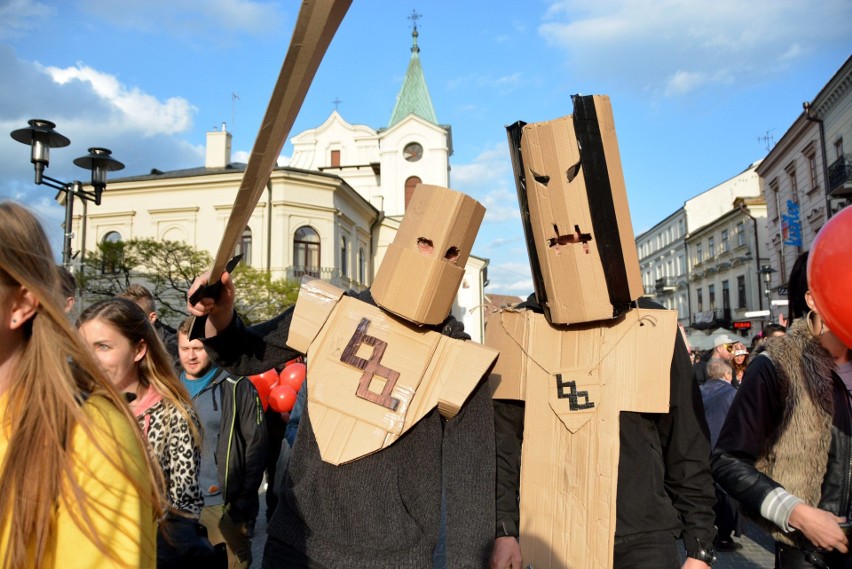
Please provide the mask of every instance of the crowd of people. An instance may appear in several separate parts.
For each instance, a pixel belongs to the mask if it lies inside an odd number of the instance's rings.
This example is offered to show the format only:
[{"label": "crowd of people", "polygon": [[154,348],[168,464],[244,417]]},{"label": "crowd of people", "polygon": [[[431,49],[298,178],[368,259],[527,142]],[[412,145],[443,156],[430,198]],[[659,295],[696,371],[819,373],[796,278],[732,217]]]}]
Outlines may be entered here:
[{"label": "crowd of people", "polygon": [[[46,236],[37,219],[22,206],[7,202],[0,205],[0,567],[251,567],[251,538],[266,540],[263,567],[488,567],[499,569],[524,567],[519,546],[519,468],[524,429],[524,403],[493,400],[485,376],[452,419],[434,409],[389,447],[345,465],[325,463],[311,423],[321,419],[307,403],[306,381],[285,433],[271,437],[258,391],[247,377],[304,356],[285,342],[294,323],[293,309],[262,325],[246,327],[234,309],[235,287],[228,273],[222,274],[223,293],[187,307],[192,316],[174,331],[158,320],[152,295],[141,284],[84,308],[74,322],[74,276],[55,264]],[[615,538],[615,568],[709,567],[718,552],[736,551],[744,515],[759,521],[776,541],[776,569],[851,567],[846,528],[852,482],[852,351],[828,328],[812,297],[805,253],[789,275],[789,328],[768,325],[748,348],[739,338],[721,335],[704,358],[691,357],[679,334],[671,358],[671,406],[668,414],[622,413]],[[264,472],[279,494],[268,510],[268,536],[253,536]],[[424,329],[459,340],[469,339],[460,323],[450,316]],[[381,306],[369,291],[343,295],[365,305]],[[689,557],[681,563],[674,543],[682,538]],[[192,318],[200,319],[203,338],[192,337]],[[518,309],[540,312],[533,296]]]}]

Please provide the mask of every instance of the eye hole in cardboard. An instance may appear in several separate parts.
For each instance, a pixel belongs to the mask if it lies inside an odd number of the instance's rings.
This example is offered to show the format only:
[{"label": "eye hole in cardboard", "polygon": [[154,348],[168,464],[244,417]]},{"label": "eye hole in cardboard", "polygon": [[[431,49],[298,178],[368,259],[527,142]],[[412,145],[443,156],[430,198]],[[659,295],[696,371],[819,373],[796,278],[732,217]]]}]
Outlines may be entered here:
[{"label": "eye hole in cardboard", "polygon": [[568,183],[573,182],[580,170],[581,165],[580,161],[566,171],[566,176]]},{"label": "eye hole in cardboard", "polygon": [[432,241],[424,237],[419,237],[417,241],[417,245],[418,251],[422,254],[430,256],[434,253],[434,247]]},{"label": "eye hole in cardboard", "polygon": [[460,256],[460,252],[458,247],[453,246],[449,248],[445,254],[444,258],[449,262],[455,264]]},{"label": "eye hole in cardboard", "polygon": [[556,255],[560,255],[560,246],[572,244],[582,244],[585,253],[589,255],[589,248],[588,244],[592,239],[591,233],[582,233],[578,225],[574,225],[575,232],[573,234],[561,235],[557,224],[553,224],[553,229],[556,236],[548,239],[548,243],[549,247],[554,249]]}]

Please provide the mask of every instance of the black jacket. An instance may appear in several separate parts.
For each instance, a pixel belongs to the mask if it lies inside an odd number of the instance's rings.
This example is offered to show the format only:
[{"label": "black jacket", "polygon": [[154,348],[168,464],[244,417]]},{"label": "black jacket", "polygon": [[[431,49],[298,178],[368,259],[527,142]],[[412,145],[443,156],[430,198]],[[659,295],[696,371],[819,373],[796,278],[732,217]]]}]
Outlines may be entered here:
[{"label": "black jacket", "polygon": [[[789,415],[796,402],[788,385],[789,379],[770,358],[767,352],[751,361],[723,426],[711,462],[717,482],[755,518],[760,519],[761,506],[770,494],[782,485],[757,469],[754,464],[768,454],[784,431],[800,427],[789,426]],[[819,386],[815,387],[822,395],[811,394],[813,399],[823,399],[822,407],[831,411],[830,440],[827,455],[827,468],[823,479],[811,482],[819,486],[819,499],[815,506],[841,516],[850,516],[850,485],[852,481],[852,415],[847,389],[836,373],[831,372],[818,379],[811,372],[803,375],[806,380]],[[770,341],[781,343],[791,342],[791,338],[783,337]],[[794,360],[803,363],[814,358],[794,356]],[[802,472],[803,479],[808,480],[811,476],[806,472]],[[791,535],[794,541],[802,543],[800,538]]]},{"label": "black jacket", "polygon": [[[698,549],[697,541],[709,546],[715,535],[713,506],[715,499],[713,482],[709,468],[709,436],[699,391],[692,378],[692,367],[682,338],[678,333],[671,365],[671,393],[669,414],[622,412],[620,422],[620,452],[616,507],[615,544],[656,534],[682,538],[686,549],[692,551]],[[495,425],[497,452],[497,483],[496,487],[497,537],[518,535],[519,511],[518,495],[524,406],[523,402],[495,400]],[[535,302],[531,298],[520,307],[535,309]],[[661,308],[658,304],[641,302],[641,308]]]}]

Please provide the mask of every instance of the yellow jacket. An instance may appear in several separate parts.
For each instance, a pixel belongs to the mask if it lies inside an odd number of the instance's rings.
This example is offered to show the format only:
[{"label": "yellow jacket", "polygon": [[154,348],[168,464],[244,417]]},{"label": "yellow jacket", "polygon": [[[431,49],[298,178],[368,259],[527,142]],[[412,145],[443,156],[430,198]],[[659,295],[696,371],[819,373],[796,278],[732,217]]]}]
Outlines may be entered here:
[{"label": "yellow jacket", "polygon": [[[79,519],[80,508],[70,492],[70,485],[66,484],[57,503],[55,533],[47,551],[44,568],[60,567],[64,569],[106,567],[152,568],[156,566],[156,523],[151,505],[144,501],[131,482],[114,463],[124,466],[134,479],[145,481],[141,486],[144,490],[148,481],[141,449],[132,430],[136,426],[128,422],[104,397],[92,396],[83,407],[91,422],[92,430],[91,435],[81,427],[76,427],[70,447],[75,478],[86,497],[86,510],[92,521],[98,537],[111,556],[104,555]],[[6,417],[8,397],[4,394],[0,399],[0,465],[5,461],[9,441],[10,425]],[[9,537],[9,524],[15,513],[3,511],[0,515],[0,552],[5,552]],[[0,554],[0,567],[4,560]]]}]

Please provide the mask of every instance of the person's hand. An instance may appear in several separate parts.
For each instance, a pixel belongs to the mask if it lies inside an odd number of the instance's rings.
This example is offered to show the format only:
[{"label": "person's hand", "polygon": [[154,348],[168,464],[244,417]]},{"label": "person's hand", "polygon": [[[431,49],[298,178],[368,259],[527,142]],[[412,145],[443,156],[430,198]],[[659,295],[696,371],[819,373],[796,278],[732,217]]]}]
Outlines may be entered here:
[{"label": "person's hand", "polygon": [[693,558],[687,557],[683,565],[682,564],[682,569],[708,569],[710,566],[706,563],[697,559]]},{"label": "person's hand", "polygon": [[838,524],[845,519],[823,510],[801,503],[794,508],[789,519],[789,525],[801,531],[809,541],[819,548],[826,550],[836,550],[842,553],[848,553],[848,541],[845,534]]},{"label": "person's hand", "polygon": [[516,538],[511,536],[505,536],[496,539],[489,566],[489,569],[521,569],[522,563],[522,558],[519,544]]},{"label": "person's hand", "polygon": [[[196,317],[207,316],[207,321],[204,334],[209,337],[215,336],[217,332],[225,329],[230,323],[233,317],[235,290],[233,282],[228,272],[223,272],[220,278],[222,288],[217,298],[202,297],[194,306],[187,301],[187,311]],[[195,279],[187,294],[188,299],[196,289],[207,284],[210,276],[210,271],[207,271]]]}]

